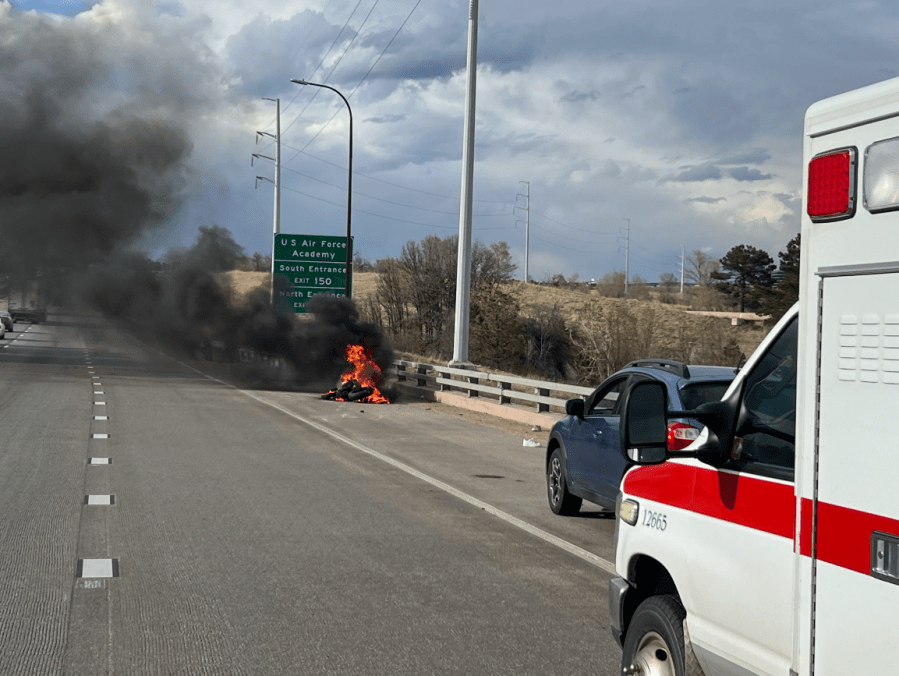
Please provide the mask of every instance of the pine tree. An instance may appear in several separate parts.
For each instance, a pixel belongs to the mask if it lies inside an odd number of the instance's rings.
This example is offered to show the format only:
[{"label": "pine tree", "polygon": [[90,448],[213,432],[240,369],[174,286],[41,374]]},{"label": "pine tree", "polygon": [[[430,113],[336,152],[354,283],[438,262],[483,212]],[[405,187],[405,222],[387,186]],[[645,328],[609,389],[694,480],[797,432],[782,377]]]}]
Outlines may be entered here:
[{"label": "pine tree", "polygon": [[781,277],[766,293],[760,305],[760,312],[771,317],[771,322],[775,322],[781,318],[799,298],[800,249],[800,234],[798,234],[788,243],[785,251],[779,252]]},{"label": "pine tree", "polygon": [[740,312],[757,308],[767,288],[771,287],[774,281],[772,274],[776,266],[768,253],[748,245],[736,245],[720,261],[721,270],[713,273],[711,279],[716,288],[739,301]]}]

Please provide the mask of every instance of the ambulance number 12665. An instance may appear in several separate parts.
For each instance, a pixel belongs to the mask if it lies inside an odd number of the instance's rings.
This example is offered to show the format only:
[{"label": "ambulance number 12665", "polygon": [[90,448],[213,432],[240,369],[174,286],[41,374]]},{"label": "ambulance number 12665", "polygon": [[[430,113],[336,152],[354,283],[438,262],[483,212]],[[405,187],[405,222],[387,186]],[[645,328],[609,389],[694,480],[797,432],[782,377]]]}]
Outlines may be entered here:
[{"label": "ambulance number 12665", "polygon": [[643,518],[642,525],[662,531],[664,531],[667,527],[666,515],[647,510],[643,512]]}]

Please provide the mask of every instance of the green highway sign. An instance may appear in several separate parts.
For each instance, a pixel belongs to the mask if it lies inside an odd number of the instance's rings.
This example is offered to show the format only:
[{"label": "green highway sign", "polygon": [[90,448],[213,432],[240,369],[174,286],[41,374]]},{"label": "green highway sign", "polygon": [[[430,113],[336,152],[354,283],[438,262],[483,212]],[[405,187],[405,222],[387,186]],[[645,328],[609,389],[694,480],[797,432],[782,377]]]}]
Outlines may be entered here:
[{"label": "green highway sign", "polygon": [[305,313],[308,300],[314,296],[323,293],[339,296],[346,296],[346,272],[347,258],[346,237],[313,235],[280,234],[274,235],[274,299],[277,309],[282,312]]}]

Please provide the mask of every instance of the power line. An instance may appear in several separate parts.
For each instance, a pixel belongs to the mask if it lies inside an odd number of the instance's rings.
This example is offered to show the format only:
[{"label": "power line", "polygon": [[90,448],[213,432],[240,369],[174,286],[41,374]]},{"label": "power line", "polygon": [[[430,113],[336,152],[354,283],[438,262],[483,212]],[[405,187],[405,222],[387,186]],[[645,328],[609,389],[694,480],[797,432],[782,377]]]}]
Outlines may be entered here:
[{"label": "power line", "polygon": [[[404,223],[431,228],[448,229],[456,229],[456,225],[446,226],[420,222],[398,218],[360,209],[354,208],[354,213],[361,213],[391,221]],[[303,196],[335,206],[344,208],[346,203],[340,203],[321,198],[287,186],[282,186],[283,189]],[[480,231],[487,230],[493,230],[512,229],[507,226],[505,227],[477,227],[473,229]]]},{"label": "power line", "polygon": [[[449,196],[413,188],[374,177],[354,170],[352,174],[374,181],[395,187],[435,197],[452,200],[458,202],[459,196]],[[302,150],[297,151],[305,156],[330,165],[345,171],[347,167],[324,159],[305,152]],[[513,202],[509,200],[473,200],[476,202],[482,203],[505,204],[512,204]],[[295,150],[297,149],[283,142],[283,146]],[[459,212],[452,212],[457,214]]]},{"label": "power line", "polygon": [[[323,82],[327,82],[343,58],[349,50],[364,27],[380,0],[375,1],[359,28],[355,31],[353,36],[326,76],[324,77]],[[286,127],[285,131],[290,129],[302,116],[314,100],[319,92],[318,88],[316,92],[303,109],[291,123]],[[325,58],[327,58],[327,53],[319,65],[323,63]],[[335,115],[340,112],[341,106],[335,113]],[[317,67],[313,74],[319,69]]]},{"label": "power line", "polygon": [[[559,234],[555,232],[542,227],[532,222],[531,227],[535,228],[542,231],[552,234]],[[612,244],[614,240],[609,240],[605,241],[601,241],[587,242],[589,244]]]},{"label": "power line", "polygon": [[[351,98],[375,67],[392,44],[399,33],[406,24],[421,2],[421,0],[417,0],[416,4],[412,8],[407,16],[375,61],[363,77],[350,93],[347,98]],[[306,144],[298,153],[288,160],[288,163],[294,159],[310,145],[331,122],[337,116],[338,110],[319,131]]]},{"label": "power line", "polygon": [[[429,212],[450,215],[457,215],[457,211],[448,211],[432,209],[389,200],[371,195],[353,189],[353,195],[355,195],[407,208]],[[303,173],[288,167],[282,167],[282,169],[306,178],[337,189],[344,189],[344,186],[331,183],[317,177]],[[474,216],[481,217],[486,217],[509,216],[513,214],[506,212],[501,212],[499,213],[490,213],[474,214]]]},{"label": "power line", "polygon": [[544,240],[540,238],[535,236],[534,239],[553,246],[569,251],[580,253],[594,254],[601,255],[610,255],[615,252],[603,251],[593,251],[585,250],[581,248],[576,248],[578,249],[563,246],[555,242]]},{"label": "power line", "polygon": [[[325,15],[328,9],[334,0],[328,0],[327,4],[317,16],[317,21],[311,21],[309,31],[301,44],[287,62],[292,64],[300,53],[307,45],[315,27]],[[275,85],[273,85],[265,92],[264,97],[270,94]],[[269,125],[270,127],[274,120]]]},{"label": "power line", "polygon": [[[328,49],[320,62],[313,71],[313,75],[321,67],[331,50],[337,42],[349,23],[352,19],[361,3],[362,0],[358,0],[356,7],[354,9]],[[288,110],[302,93],[302,90],[298,90],[297,94],[294,97],[285,107],[282,112],[282,114]],[[315,92],[310,100],[301,112],[300,117],[318,93],[317,88]],[[269,128],[274,122],[274,120],[268,124]],[[293,124],[292,122],[287,128]]]},{"label": "power line", "polygon": [[552,222],[557,224],[579,232],[583,232],[591,234],[604,234],[611,237],[608,233],[599,233],[594,230],[590,230],[579,228],[574,227],[562,222],[535,211],[531,212]]},{"label": "power line", "polygon": [[[446,229],[454,229],[458,226],[444,226],[407,220],[354,208],[354,213],[360,213],[392,221],[405,223],[427,227]],[[339,207],[345,208],[346,203],[338,203],[303,192],[287,186],[283,186],[284,189],[304,196],[319,201]]]}]

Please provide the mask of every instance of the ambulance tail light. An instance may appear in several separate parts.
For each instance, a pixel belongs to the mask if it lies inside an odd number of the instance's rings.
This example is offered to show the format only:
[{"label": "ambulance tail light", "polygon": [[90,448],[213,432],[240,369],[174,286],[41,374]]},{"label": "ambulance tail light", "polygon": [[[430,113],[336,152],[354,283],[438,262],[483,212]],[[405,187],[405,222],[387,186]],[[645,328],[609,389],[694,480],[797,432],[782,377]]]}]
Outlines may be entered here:
[{"label": "ambulance tail light", "polygon": [[807,213],[813,222],[833,221],[853,217],[856,206],[856,184],[857,150],[853,147],[830,151],[815,156],[808,164]]},{"label": "ambulance tail light", "polygon": [[669,451],[673,451],[682,450],[691,444],[694,440],[698,438],[701,430],[697,428],[681,422],[668,422],[668,428],[667,443]]},{"label": "ambulance tail light", "polygon": [[877,142],[868,147],[865,152],[864,203],[867,210],[873,212],[885,211],[899,208],[899,137]]}]

